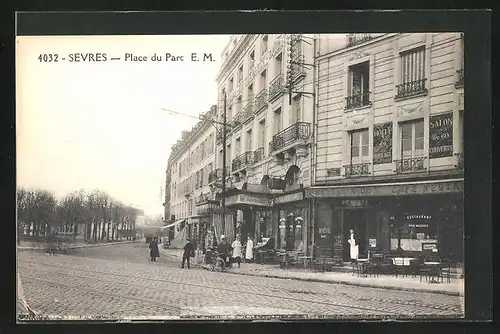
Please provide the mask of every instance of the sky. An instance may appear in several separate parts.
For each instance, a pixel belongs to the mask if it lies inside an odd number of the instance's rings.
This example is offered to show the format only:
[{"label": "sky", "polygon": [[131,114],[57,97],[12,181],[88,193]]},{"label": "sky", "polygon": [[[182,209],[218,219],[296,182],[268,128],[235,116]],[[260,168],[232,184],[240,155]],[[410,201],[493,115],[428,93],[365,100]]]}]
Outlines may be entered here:
[{"label": "sky", "polygon": [[[210,109],[217,101],[216,75],[221,65],[220,59],[222,51],[229,39],[228,35],[191,36],[86,36],[18,37],[16,52],[16,108],[17,186],[47,189],[60,198],[72,191],[82,189],[100,189],[125,204],[134,206],[152,215],[163,213],[161,187],[165,188],[165,173],[171,146],[180,138],[181,130],[189,130],[198,122],[194,118],[170,114],[160,109],[164,108],[195,116]],[[92,62],[82,56],[92,53],[105,53],[108,61]],[[147,61],[127,61],[123,58],[128,53],[134,57],[147,56]],[[176,56],[183,56],[183,61],[164,60],[167,53]],[[213,61],[203,61],[203,53],[211,53]],[[162,56],[162,61],[154,61],[150,58],[155,53]],[[199,54],[197,62],[191,61],[191,53]],[[74,54],[81,54],[76,63]],[[117,56],[121,60],[110,60]]]}]

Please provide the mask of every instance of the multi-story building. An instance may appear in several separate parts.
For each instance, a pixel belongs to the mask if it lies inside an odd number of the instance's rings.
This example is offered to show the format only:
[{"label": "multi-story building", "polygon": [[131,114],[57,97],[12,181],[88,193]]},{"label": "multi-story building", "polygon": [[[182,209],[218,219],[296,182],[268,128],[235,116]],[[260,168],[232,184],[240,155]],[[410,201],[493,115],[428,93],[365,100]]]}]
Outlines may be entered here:
[{"label": "multi-story building", "polygon": [[170,198],[168,203],[170,215],[175,221],[166,226],[174,229],[175,237],[182,236],[179,246],[183,246],[183,239],[190,238],[197,244],[202,244],[207,227],[212,225],[212,212],[204,204],[209,203],[211,191],[209,184],[209,176],[215,168],[215,145],[216,129],[210,121],[216,114],[215,104],[208,112],[201,116],[202,120],[190,131],[183,131],[181,139],[173,146],[168,162],[170,173],[170,184],[166,186],[170,189]]},{"label": "multi-story building", "polygon": [[[232,36],[223,53],[223,63],[217,77],[219,106],[218,119],[222,122],[225,109],[229,125],[226,142],[226,169],[228,177],[228,189],[225,193],[225,204],[232,218],[223,222],[215,220],[215,232],[219,237],[224,233],[231,242],[238,235],[244,242],[248,235],[258,242],[265,238],[273,238],[274,247],[292,250],[306,250],[306,246],[311,239],[309,204],[304,199],[304,189],[310,185],[311,142],[314,103],[313,92],[314,71],[313,64],[314,38],[306,35],[252,35]],[[222,131],[216,140],[217,154],[214,182],[219,182],[223,165]]]},{"label": "multi-story building", "polygon": [[369,250],[420,252],[424,250],[436,250],[441,256],[463,262],[463,182],[464,174],[463,115],[464,111],[463,70],[463,36],[459,33],[427,33],[423,34],[351,34],[340,38],[336,36],[319,39],[317,43],[317,110],[315,128],[313,187],[306,190],[306,197],[312,200],[312,218],[315,223],[314,240],[323,256],[349,260],[348,241],[350,230],[354,230],[361,254],[367,255]]}]

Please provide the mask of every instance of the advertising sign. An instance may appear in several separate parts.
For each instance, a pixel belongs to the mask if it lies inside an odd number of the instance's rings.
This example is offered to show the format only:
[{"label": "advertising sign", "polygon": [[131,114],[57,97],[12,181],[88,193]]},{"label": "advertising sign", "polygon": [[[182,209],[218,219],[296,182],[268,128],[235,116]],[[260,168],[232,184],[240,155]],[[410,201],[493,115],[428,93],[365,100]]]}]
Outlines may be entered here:
[{"label": "advertising sign", "polygon": [[432,116],[429,119],[429,158],[439,158],[453,156],[453,112],[448,112],[448,113]]},{"label": "advertising sign", "polygon": [[377,164],[392,163],[392,158],[393,126],[392,122],[374,125],[373,132],[373,164]]}]

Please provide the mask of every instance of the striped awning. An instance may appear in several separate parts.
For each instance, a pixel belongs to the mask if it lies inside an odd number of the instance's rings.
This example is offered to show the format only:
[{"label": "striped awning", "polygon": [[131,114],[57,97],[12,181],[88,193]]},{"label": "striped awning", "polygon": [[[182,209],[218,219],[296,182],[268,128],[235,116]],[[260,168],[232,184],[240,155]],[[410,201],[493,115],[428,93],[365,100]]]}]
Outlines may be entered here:
[{"label": "striped awning", "polygon": [[171,224],[167,225],[163,227],[160,228],[163,229],[164,229],[179,225],[180,224],[186,220],[187,219],[182,219],[178,220]]}]

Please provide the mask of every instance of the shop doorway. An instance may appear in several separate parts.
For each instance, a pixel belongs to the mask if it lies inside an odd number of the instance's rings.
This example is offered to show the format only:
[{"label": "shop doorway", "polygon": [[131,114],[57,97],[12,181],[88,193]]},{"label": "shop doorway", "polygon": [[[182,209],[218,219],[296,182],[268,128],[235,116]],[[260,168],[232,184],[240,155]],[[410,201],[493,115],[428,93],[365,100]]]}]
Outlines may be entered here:
[{"label": "shop doorway", "polygon": [[243,210],[243,220],[241,224],[241,238],[240,242],[245,245],[248,236],[250,236],[253,240],[255,233],[255,226],[251,210]]},{"label": "shop doorway", "polygon": [[359,246],[359,257],[367,257],[367,240],[366,236],[367,220],[366,211],[361,209],[344,209],[343,234],[344,243],[343,258],[344,261],[350,261],[350,245],[348,241],[350,237],[350,230],[354,230],[354,237],[356,241]]}]

